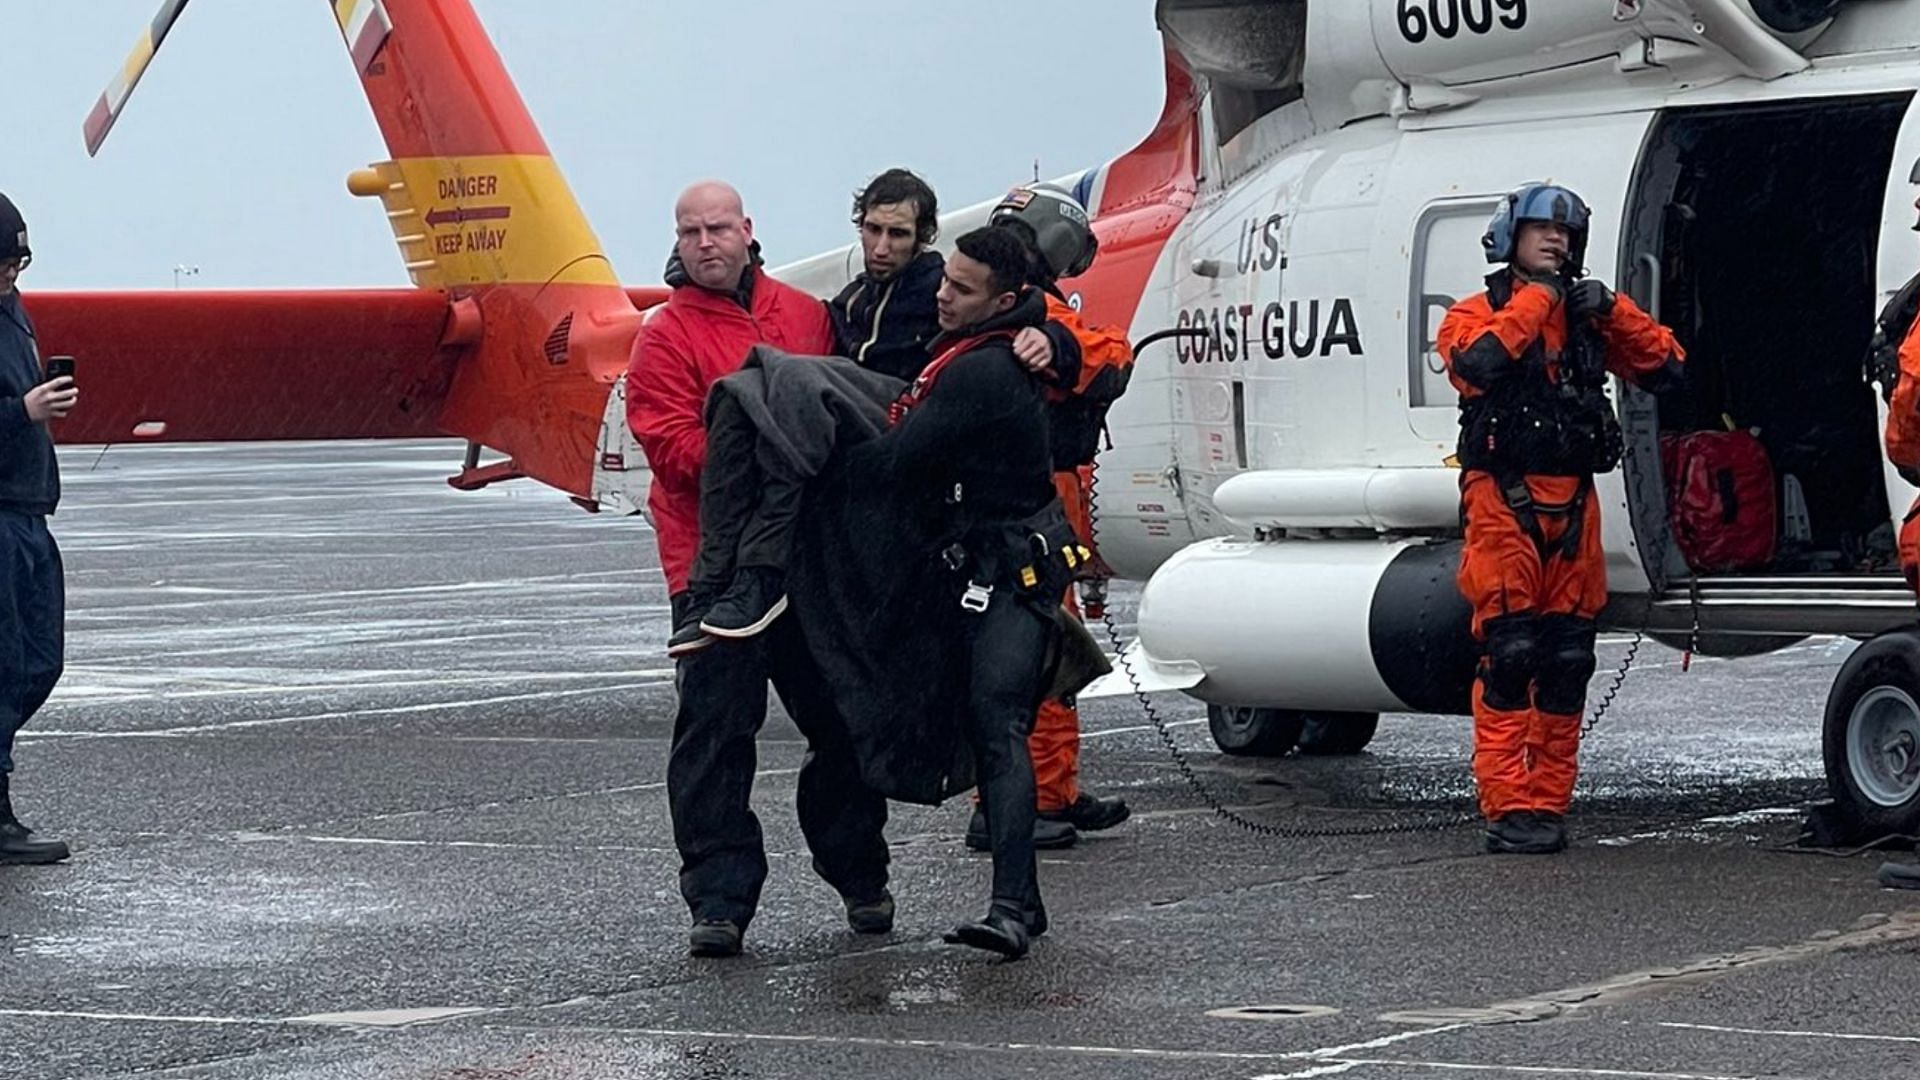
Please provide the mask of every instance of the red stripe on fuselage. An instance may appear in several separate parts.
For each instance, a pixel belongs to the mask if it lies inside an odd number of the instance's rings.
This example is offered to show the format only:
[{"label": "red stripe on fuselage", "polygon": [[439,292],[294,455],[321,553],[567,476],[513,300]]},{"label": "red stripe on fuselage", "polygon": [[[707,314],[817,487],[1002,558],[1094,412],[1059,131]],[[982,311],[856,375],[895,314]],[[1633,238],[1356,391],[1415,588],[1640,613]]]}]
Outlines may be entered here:
[{"label": "red stripe on fuselage", "polygon": [[1062,283],[1063,291],[1082,296],[1082,311],[1089,322],[1121,328],[1130,328],[1151,274],[1172,234],[1194,204],[1197,189],[1200,93],[1192,77],[1174,52],[1166,51],[1166,100],[1155,127],[1136,147],[1107,166],[1104,191],[1093,227],[1100,241],[1100,253],[1090,273]]}]

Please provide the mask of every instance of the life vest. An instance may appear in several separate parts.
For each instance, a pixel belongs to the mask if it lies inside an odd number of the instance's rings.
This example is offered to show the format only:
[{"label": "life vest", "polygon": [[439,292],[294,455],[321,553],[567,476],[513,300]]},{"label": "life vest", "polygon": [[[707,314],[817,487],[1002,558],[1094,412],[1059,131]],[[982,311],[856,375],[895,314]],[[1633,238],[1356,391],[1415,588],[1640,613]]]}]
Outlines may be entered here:
[{"label": "life vest", "polygon": [[[1477,395],[1460,399],[1461,427],[1458,456],[1462,468],[1490,472],[1504,484],[1527,475],[1585,477],[1611,471],[1621,461],[1624,445],[1621,430],[1605,391],[1605,344],[1597,329],[1584,325],[1568,327],[1567,346],[1556,362],[1550,362],[1543,341],[1537,337],[1514,363],[1518,369]],[[1488,279],[1488,299],[1494,311],[1502,310],[1512,298],[1512,282],[1505,269]]]},{"label": "life vest", "polygon": [[1014,333],[1009,330],[997,330],[960,339],[951,343],[934,356],[907,388],[888,408],[888,427],[896,427],[908,413],[928,396],[942,371],[955,359],[988,341],[996,339],[1012,340]]}]

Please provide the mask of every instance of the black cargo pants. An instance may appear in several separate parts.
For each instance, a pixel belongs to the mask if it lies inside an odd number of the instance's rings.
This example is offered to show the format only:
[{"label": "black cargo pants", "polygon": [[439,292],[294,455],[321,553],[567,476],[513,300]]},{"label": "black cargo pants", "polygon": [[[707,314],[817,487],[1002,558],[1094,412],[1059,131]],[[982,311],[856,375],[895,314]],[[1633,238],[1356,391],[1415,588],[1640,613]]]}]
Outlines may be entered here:
[{"label": "black cargo pants", "polygon": [[[667,787],[676,846],[681,856],[680,890],[694,920],[726,920],[745,928],[752,918],[768,871],[761,826],[749,803],[757,764],[756,740],[767,713],[769,678],[809,745],[797,782],[797,813],[817,873],[845,898],[871,900],[887,887],[889,856],[883,833],[887,815],[886,800],[864,783],[847,729],[807,652],[795,619],[783,617],[764,633],[749,639],[720,642],[680,658],[678,668],[679,703],[668,764]],[[684,592],[672,598],[677,626],[689,597]]]}]

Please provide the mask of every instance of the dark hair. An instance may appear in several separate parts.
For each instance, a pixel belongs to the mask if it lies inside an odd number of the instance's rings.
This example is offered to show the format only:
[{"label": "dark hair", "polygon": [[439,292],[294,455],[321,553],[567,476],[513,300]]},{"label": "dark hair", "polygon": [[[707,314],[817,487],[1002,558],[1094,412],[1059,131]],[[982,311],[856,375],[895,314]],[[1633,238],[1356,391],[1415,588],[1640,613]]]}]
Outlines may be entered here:
[{"label": "dark hair", "polygon": [[956,243],[957,251],[989,267],[992,288],[997,292],[1018,292],[1027,284],[1031,263],[1027,247],[1011,230],[989,226],[976,229],[959,237]]},{"label": "dark hair", "polygon": [[916,241],[923,246],[932,244],[938,235],[938,209],[936,196],[930,186],[916,174],[904,168],[893,168],[880,173],[861,191],[855,193],[851,221],[857,228],[862,225],[867,209],[911,201],[916,207]]}]

